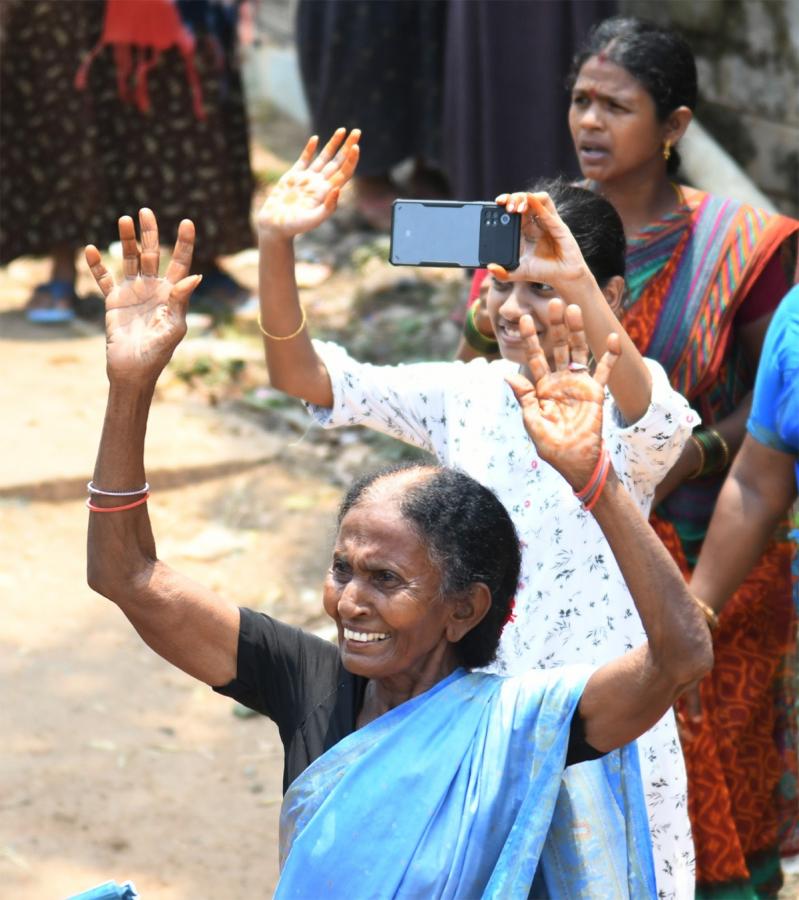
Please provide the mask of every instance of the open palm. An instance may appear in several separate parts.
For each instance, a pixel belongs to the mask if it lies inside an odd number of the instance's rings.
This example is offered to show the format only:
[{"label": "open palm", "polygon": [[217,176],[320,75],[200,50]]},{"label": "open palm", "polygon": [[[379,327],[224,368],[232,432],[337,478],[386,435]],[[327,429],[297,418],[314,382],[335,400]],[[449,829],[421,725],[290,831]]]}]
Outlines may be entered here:
[{"label": "open palm", "polygon": [[339,128],[314,159],[319,137],[311,136],[297,161],[279,180],[267,197],[256,219],[259,233],[290,237],[313,230],[335,210],[341,188],[351,177],[358,162],[360,131],[354,128],[347,137],[345,128]]},{"label": "open palm", "polygon": [[593,375],[588,370],[588,348],[582,328],[582,317],[579,307],[573,305],[566,308],[561,300],[552,300],[549,305],[555,371],[551,370],[537,337],[534,322],[528,314],[520,318],[520,330],[526,345],[530,378],[520,374],[509,377],[508,381],[520,405],[525,428],[533,441],[540,456],[558,470],[575,489],[582,489],[589,479],[601,452],[603,407],[607,380],[619,353],[618,335],[609,335],[608,350],[598,364]]},{"label": "open palm", "polygon": [[109,377],[138,379],[149,376],[157,378],[186,332],[186,310],[190,295],[199,282],[200,276],[188,276],[194,245],[195,232],[193,222],[186,220],[181,221],[173,254],[164,277],[158,277],[160,248],[156,218],[150,209],[141,209],[139,215],[141,234],[141,253],[137,244],[134,221],[126,215],[119,220],[119,234],[123,249],[124,280],[117,285],[102,263],[99,251],[92,244],[86,248],[86,259],[98,285],[105,296],[107,365]]}]

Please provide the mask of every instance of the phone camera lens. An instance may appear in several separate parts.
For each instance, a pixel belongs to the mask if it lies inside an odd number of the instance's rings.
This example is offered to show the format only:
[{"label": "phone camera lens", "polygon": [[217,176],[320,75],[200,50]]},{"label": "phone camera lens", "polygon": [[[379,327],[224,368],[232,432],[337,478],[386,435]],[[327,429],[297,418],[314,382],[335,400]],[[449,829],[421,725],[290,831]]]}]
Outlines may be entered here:
[{"label": "phone camera lens", "polygon": [[508,225],[510,222],[510,215],[506,213],[504,213],[500,218],[500,223],[503,225]]}]

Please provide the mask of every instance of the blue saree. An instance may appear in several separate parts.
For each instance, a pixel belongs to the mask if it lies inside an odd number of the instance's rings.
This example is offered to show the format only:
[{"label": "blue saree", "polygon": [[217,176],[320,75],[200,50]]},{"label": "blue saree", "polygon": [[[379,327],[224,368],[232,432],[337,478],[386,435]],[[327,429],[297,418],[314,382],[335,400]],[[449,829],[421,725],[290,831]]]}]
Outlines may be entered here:
[{"label": "blue saree", "polygon": [[591,670],[580,666],[547,672],[533,671],[515,679],[458,670],[424,694],[394,709],[344,739],[318,759],[295,780],[284,798],[280,826],[281,877],[275,893],[276,898],[335,896],[358,898],[550,898],[558,900],[614,897],[647,900],[655,895],[654,871],[636,747],[632,744],[599,760],[570,767],[566,780],[563,773],[572,717]]}]

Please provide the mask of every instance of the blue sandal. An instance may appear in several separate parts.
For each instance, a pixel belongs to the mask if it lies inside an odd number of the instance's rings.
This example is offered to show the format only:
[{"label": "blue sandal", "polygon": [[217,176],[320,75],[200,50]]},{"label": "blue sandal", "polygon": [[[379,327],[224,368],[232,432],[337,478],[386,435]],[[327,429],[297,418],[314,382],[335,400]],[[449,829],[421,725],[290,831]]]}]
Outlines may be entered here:
[{"label": "blue sandal", "polygon": [[[58,324],[70,322],[76,317],[74,305],[77,298],[71,281],[55,279],[37,286],[25,312],[26,318],[29,322],[37,324]],[[44,300],[47,305],[32,305],[38,299]]]}]

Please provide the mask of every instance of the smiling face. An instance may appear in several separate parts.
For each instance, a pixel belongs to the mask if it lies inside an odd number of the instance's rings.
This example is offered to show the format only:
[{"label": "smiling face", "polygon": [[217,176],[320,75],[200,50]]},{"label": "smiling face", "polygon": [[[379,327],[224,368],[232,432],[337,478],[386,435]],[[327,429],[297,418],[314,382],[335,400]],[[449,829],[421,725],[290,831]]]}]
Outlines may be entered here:
[{"label": "smiling face", "polygon": [[608,182],[633,174],[662,173],[666,167],[662,153],[664,141],[671,136],[671,124],[658,122],[655,103],[648,91],[624,68],[598,56],[591,56],[582,66],[573,87],[569,116],[569,126],[583,177],[599,182]]},{"label": "smiling face", "polygon": [[[553,299],[558,298],[557,290],[548,285],[535,282],[503,282],[490,275],[484,280],[489,284],[486,308],[503,358],[518,364],[527,370],[527,358],[524,351],[519,330],[519,320],[524,313],[532,316],[539,343],[547,359],[550,368],[554,370],[553,342],[550,330],[548,304]],[[613,276],[600,288],[614,315],[619,315],[625,288],[625,282],[622,276]]]},{"label": "smiling face", "polygon": [[551,286],[535,282],[520,281],[516,282],[502,282],[492,276],[488,276],[489,287],[486,308],[503,358],[526,367],[527,361],[519,331],[519,320],[523,314],[530,314],[533,319],[540,344],[550,363],[552,356],[552,341],[549,331],[548,302],[559,295]]},{"label": "smiling face", "polygon": [[352,673],[379,680],[386,679],[411,685],[418,680],[438,681],[458,666],[453,644],[465,633],[459,626],[458,602],[440,597],[441,577],[418,534],[400,512],[398,490],[376,490],[349,510],[342,520],[324,587],[324,609],[337,624],[340,653],[345,668]]}]

